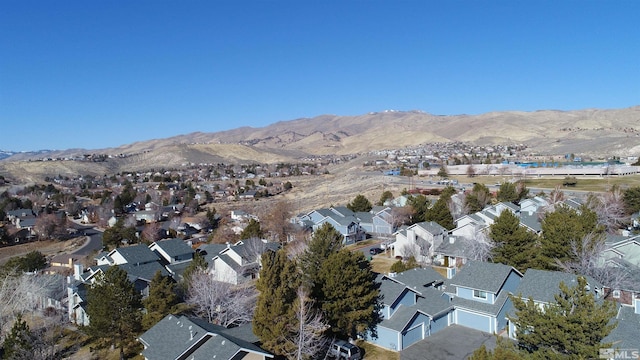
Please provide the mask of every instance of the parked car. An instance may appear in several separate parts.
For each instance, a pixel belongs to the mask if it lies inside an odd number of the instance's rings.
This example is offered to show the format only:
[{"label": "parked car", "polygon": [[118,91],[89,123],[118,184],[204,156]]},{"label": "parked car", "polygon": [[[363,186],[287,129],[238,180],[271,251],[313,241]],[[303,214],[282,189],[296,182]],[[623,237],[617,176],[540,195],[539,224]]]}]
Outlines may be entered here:
[{"label": "parked car", "polygon": [[347,360],[358,360],[362,359],[360,349],[355,345],[343,340],[337,340],[331,345],[330,352],[330,357],[340,360],[344,359]]},{"label": "parked car", "polygon": [[384,250],[379,247],[372,247],[371,249],[370,247],[369,253],[372,255],[376,255],[383,252]]}]

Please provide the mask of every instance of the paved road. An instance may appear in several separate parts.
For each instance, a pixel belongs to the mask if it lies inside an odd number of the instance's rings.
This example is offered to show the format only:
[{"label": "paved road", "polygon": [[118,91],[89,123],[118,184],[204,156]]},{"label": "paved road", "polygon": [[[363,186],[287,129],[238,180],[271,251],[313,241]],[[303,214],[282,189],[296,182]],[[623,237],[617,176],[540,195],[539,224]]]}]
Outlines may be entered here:
[{"label": "paved road", "polygon": [[86,256],[97,250],[101,250],[103,248],[102,237],[102,232],[90,226],[75,224],[74,226],[78,231],[82,233],[86,236],[86,240],[84,244],[72,253],[81,256]]}]

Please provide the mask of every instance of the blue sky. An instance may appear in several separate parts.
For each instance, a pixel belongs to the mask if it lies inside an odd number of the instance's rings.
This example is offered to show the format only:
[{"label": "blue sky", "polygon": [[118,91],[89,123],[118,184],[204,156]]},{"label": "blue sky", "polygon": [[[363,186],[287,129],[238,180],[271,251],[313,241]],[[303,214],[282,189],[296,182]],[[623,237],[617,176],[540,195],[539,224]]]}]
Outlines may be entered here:
[{"label": "blue sky", "polygon": [[514,1],[407,1],[179,1],[157,0],[115,1],[56,1],[0,0],[0,149],[16,151],[77,148],[98,149],[199,131],[213,132],[245,126],[262,127],[275,122],[325,114],[356,115],[388,109],[421,110],[435,114],[478,114],[491,111],[552,109],[621,108],[640,105],[640,1]]}]

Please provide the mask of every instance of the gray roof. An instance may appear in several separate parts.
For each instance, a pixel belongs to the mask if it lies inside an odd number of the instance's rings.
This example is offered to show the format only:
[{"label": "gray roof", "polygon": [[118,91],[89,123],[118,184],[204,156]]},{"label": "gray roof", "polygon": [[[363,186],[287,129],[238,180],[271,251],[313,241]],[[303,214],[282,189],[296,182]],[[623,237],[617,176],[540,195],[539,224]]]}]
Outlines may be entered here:
[{"label": "gray roof", "polygon": [[486,291],[495,294],[500,290],[503,284],[512,271],[518,273],[513,267],[503,264],[475,261],[468,261],[466,265],[448,282],[453,286],[457,286]]},{"label": "gray roof", "polygon": [[435,282],[436,283],[440,283],[444,280],[443,276],[432,268],[428,267],[426,268],[416,268],[412,269],[399,273],[394,276],[394,279],[399,282],[420,292],[423,290],[426,285],[431,285]]},{"label": "gray roof", "polygon": [[428,288],[423,290],[422,297],[419,297],[416,306],[420,311],[433,317],[443,312],[445,312],[453,308],[452,304],[449,300],[449,296],[445,296],[443,292],[434,288]]},{"label": "gray roof", "polygon": [[613,329],[609,335],[602,340],[605,342],[609,342],[613,343],[613,347],[619,349],[640,349],[640,314],[635,313],[633,307],[621,306],[616,319],[618,322],[617,326]]},{"label": "gray roof", "polygon": [[367,212],[358,212],[357,211],[356,216],[361,223],[373,223],[373,220],[374,214]]},{"label": "gray roof", "polygon": [[382,297],[382,303],[389,305],[392,305],[405,291],[409,291],[406,286],[402,284],[391,279],[385,277],[381,277],[380,281],[380,293]]},{"label": "gray roof", "polygon": [[452,244],[447,237],[435,250],[434,248],[434,253],[439,254],[450,256],[460,257],[464,257],[466,255],[465,252],[469,247],[467,242],[462,239],[457,239],[454,237],[455,240]]},{"label": "gray roof", "polygon": [[134,264],[138,264],[151,262],[159,260],[158,256],[145,245],[143,244],[139,244],[131,246],[117,248],[113,250],[109,253],[109,256],[113,257],[112,253],[117,252],[123,256],[127,263]]},{"label": "gray roof", "polygon": [[520,208],[519,206],[514,204],[510,202],[501,202],[498,204],[501,204],[512,210],[513,210],[514,214],[516,212],[519,212]]},{"label": "gray roof", "polygon": [[192,254],[195,252],[190,246],[186,244],[184,240],[176,238],[172,238],[174,239],[170,239],[158,241],[151,245],[158,246],[160,248],[170,256],[172,257],[176,257],[181,255],[185,255]]},{"label": "gray roof", "polygon": [[272,357],[272,355],[251,343],[228,334],[225,328],[206,323],[199,319],[191,319],[184,316],[177,317],[173,315],[168,315],[146,332],[139,337],[140,341],[147,347],[142,353],[145,358],[157,360],[174,359],[181,355],[188,353],[191,359],[230,359],[240,351],[259,353],[268,357]]},{"label": "gray roof", "polygon": [[529,214],[525,212],[526,213],[520,213],[520,223],[533,230],[539,233],[540,232],[542,231],[541,223],[538,217],[537,213],[530,215]]},{"label": "gray roof", "polygon": [[132,282],[137,279],[141,279],[150,282],[159,270],[162,276],[168,276],[169,272],[158,262],[153,262],[137,265],[126,263],[128,264],[117,265],[122,269],[126,271],[129,277]]},{"label": "gray roof", "polygon": [[532,269],[527,269],[519,285],[514,294],[526,299],[530,297],[535,301],[549,303],[555,301],[555,295],[559,293],[559,286],[562,281],[568,286],[576,286],[578,276],[573,274],[556,271],[552,271]]},{"label": "gray roof", "polygon": [[439,224],[433,221],[428,221],[430,222],[420,222],[413,225],[414,226],[418,226],[428,232],[434,235],[436,235],[447,232],[446,228],[445,228]]},{"label": "gray roof", "polygon": [[398,331],[404,330],[405,328],[418,312],[434,317],[439,314],[451,310],[454,306],[444,297],[442,292],[433,288],[429,288],[424,291],[424,295],[417,298],[416,304],[409,306],[400,305],[400,306],[392,316],[391,318],[382,320],[379,326],[381,326]]},{"label": "gray roof", "polygon": [[391,318],[382,320],[380,323],[380,326],[394,330],[398,331],[402,331],[409,322],[415,315],[417,310],[414,306],[403,306],[401,305],[396,311]]}]

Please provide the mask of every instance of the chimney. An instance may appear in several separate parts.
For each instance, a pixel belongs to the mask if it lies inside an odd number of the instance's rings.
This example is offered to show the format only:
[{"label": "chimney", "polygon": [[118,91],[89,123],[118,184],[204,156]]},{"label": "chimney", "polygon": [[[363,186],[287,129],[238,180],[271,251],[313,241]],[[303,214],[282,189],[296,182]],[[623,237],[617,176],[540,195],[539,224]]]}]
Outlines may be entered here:
[{"label": "chimney", "polygon": [[80,279],[81,281],[81,276],[84,270],[83,269],[83,265],[81,264],[74,264],[73,269],[74,267],[74,279],[79,281]]},{"label": "chimney", "polygon": [[455,236],[449,236],[449,242],[450,244],[454,244],[455,242]]}]

